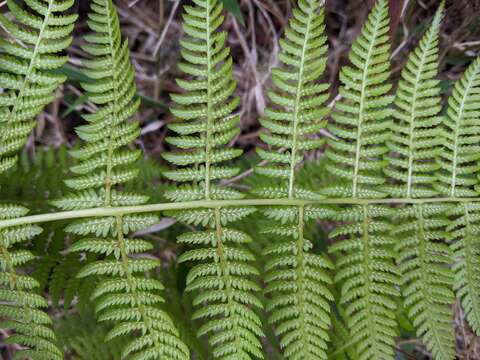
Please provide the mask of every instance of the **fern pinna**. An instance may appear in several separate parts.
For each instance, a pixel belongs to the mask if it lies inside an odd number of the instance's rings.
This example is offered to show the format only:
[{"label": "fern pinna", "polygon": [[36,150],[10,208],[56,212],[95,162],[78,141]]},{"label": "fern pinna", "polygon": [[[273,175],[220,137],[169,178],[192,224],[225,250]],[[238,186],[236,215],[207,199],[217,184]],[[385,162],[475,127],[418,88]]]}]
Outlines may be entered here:
[{"label": "fern pinna", "polygon": [[[218,31],[223,21],[222,2],[215,0],[194,0],[194,6],[184,6],[183,27],[187,37],[181,41],[183,62],[179,65],[181,70],[193,78],[186,80],[176,80],[185,93],[171,95],[177,105],[170,111],[184,122],[174,122],[168,127],[179,135],[167,138],[167,142],[186,151],[163,154],[165,159],[178,166],[175,170],[164,172],[165,177],[175,181],[192,183],[166,191],[165,196],[172,201],[213,200],[233,200],[242,198],[243,194],[233,189],[219,186],[218,180],[229,178],[237,174],[238,169],[222,164],[239,156],[242,151],[224,146],[233,140],[238,133],[239,116],[232,113],[239,104],[239,97],[232,97],[237,85],[232,76],[232,61],[229,48],[224,46],[227,33]],[[252,240],[247,234],[229,227],[229,223],[244,218],[256,209],[245,207],[214,208],[179,211],[171,214],[183,222],[194,225],[201,225],[205,229],[181,235],[178,239],[180,243],[196,247],[181,255],[179,262],[193,261],[197,263],[190,272],[187,279],[187,291],[196,291],[194,304],[203,306],[195,312],[194,318],[206,320],[198,331],[199,335],[210,334],[209,340],[215,359],[240,359],[263,358],[262,347],[259,338],[263,334],[261,321],[253,308],[261,308],[262,304],[254,293],[261,290],[253,278],[259,273],[250,263],[255,259],[243,244]]]},{"label": "fern pinna", "polygon": [[[16,153],[25,144],[27,136],[36,125],[34,119],[54,97],[54,92],[65,80],[65,76],[53,74],[50,70],[58,69],[67,61],[67,57],[59,54],[71,44],[71,34],[77,14],[66,14],[75,1],[26,1],[25,8],[13,0],[7,0],[7,5],[12,17],[0,13],[0,23],[12,38],[0,40],[0,86],[2,90],[0,97],[0,175],[13,167],[16,161]],[[14,227],[0,229],[0,317],[5,319],[0,325],[4,329],[10,329],[15,332],[5,342],[22,345],[23,349],[16,354],[16,358],[55,359],[63,359],[62,351],[57,346],[54,332],[50,328],[51,318],[41,310],[49,305],[38,293],[39,283],[19,269],[35,258],[31,252],[17,247],[40,233],[42,228],[31,225],[23,225]],[[0,204],[0,219],[13,219],[24,215],[29,212],[23,206]]]},{"label": "fern pinna", "polygon": [[71,34],[77,15],[64,13],[73,6],[74,0],[62,1],[50,0],[46,1],[26,1],[27,8],[23,8],[14,0],[7,0],[8,10],[15,16],[14,21],[4,14],[0,14],[0,24],[11,35],[12,39],[0,39],[0,46],[2,50],[0,57],[0,87],[4,89],[0,97],[0,174],[14,165],[16,152],[23,147],[30,132],[35,126],[34,118],[40,113],[44,106],[52,101],[56,88],[66,80],[65,76],[55,74],[48,70],[58,69],[67,61],[67,57],[59,54],[71,44]]},{"label": "fern pinna", "polygon": [[[406,198],[435,196],[437,192],[434,188],[436,182],[435,173],[440,167],[437,161],[442,141],[439,131],[442,119],[439,115],[441,103],[439,82],[436,78],[438,70],[438,52],[439,33],[444,7],[442,2],[430,27],[421,40],[417,48],[411,53],[402,73],[395,99],[395,122],[391,139],[388,144],[392,154],[388,159],[389,165],[385,170],[386,175],[397,181],[387,188],[392,195]],[[394,232],[395,237],[399,239],[396,248],[400,254],[399,259],[402,276],[404,305],[417,331],[418,336],[423,337],[425,344],[437,359],[451,359],[454,355],[454,341],[452,327],[453,312],[451,307],[454,297],[452,289],[453,275],[447,266],[451,263],[451,250],[445,242],[444,230],[449,221],[445,213],[449,205],[420,204],[410,205],[396,212],[397,223]]]},{"label": "fern pinna", "polygon": [[330,186],[321,191],[325,195],[337,197],[368,198],[385,197],[384,193],[378,190],[378,186],[386,183],[381,171],[386,165],[383,156],[388,150],[385,142],[389,136],[392,110],[390,106],[393,100],[389,92],[393,86],[389,83],[390,71],[389,52],[390,46],[388,33],[389,29],[388,4],[386,0],[378,0],[362,28],[361,33],[352,46],[348,57],[353,66],[346,66],[341,69],[340,76],[341,86],[339,93],[342,99],[336,103],[335,110],[332,116],[334,121],[328,126],[329,131],[336,137],[329,142],[330,147],[326,154],[327,158],[332,162],[328,165],[328,169],[331,174],[343,180],[339,185]]},{"label": "fern pinna", "polygon": [[[328,84],[317,83],[325,69],[327,50],[322,0],[300,0],[280,43],[282,50],[278,56],[285,67],[273,69],[273,81],[277,89],[268,93],[274,107],[267,108],[261,123],[268,132],[261,133],[261,138],[270,148],[265,150],[260,148],[256,152],[270,164],[256,168],[257,173],[281,180],[279,186],[255,189],[255,193],[268,198],[316,199],[319,195],[297,185],[296,173],[306,151],[320,148],[325,140],[314,136],[327,124],[324,118],[329,110],[323,105],[328,98]],[[304,235],[304,227],[312,210],[310,206],[294,208],[277,209],[268,207],[264,214],[278,223],[265,230],[284,240],[265,248],[264,256],[268,259],[266,266],[266,293],[270,298],[267,309],[271,313],[270,320],[275,326],[287,359],[327,358],[328,330],[330,326],[329,301],[334,299],[327,286],[332,282],[326,270],[334,267],[328,259],[311,253],[313,245]]]},{"label": "fern pinna", "polygon": [[[71,155],[81,162],[70,170],[78,176],[66,181],[67,185],[74,190],[73,194],[53,203],[62,209],[75,210],[102,206],[106,207],[144,204],[147,199],[141,195],[121,192],[119,186],[136,178],[137,172],[133,165],[141,152],[126,147],[139,135],[138,122],[129,120],[139,108],[139,100],[134,97],[136,89],[127,41],[122,39],[117,12],[111,0],[93,0],[87,23],[94,34],[85,36],[86,44],[82,49],[92,57],[84,62],[84,74],[94,81],[82,84],[90,100],[99,107],[95,113],[83,115],[88,124],[77,128],[77,135],[87,143],[79,149],[71,151]],[[77,235],[92,235],[74,243],[69,251],[97,254],[97,260],[86,265],[79,273],[79,277],[97,277],[99,282],[91,297],[96,300],[96,311],[100,321],[112,321],[116,324],[108,334],[106,340],[129,334],[142,334],[137,338],[132,337],[122,348],[122,357],[132,359],[189,359],[189,350],[180,339],[179,334],[170,317],[159,305],[164,301],[159,292],[164,288],[159,281],[148,275],[159,266],[159,261],[140,254],[153,248],[151,244],[143,240],[126,238],[128,234],[154,224],[159,219],[154,215],[123,215],[119,213],[114,216],[82,219],[70,224],[65,231]]]},{"label": "fern pinna", "polygon": [[[386,143],[391,125],[391,104],[393,99],[390,95],[389,30],[388,3],[384,0],[378,0],[372,10],[359,36],[353,44],[349,56],[352,66],[346,66],[341,71],[340,78],[342,85],[340,89],[341,100],[336,104],[329,129],[335,137],[330,142],[326,155],[331,162],[327,168],[331,174],[343,180],[340,184],[327,187],[322,193],[329,196],[360,198],[380,198],[386,195],[379,186],[386,183],[382,171],[386,163],[383,157],[388,151]],[[367,204],[341,209],[332,219],[349,223],[339,226],[332,234],[333,238],[340,236],[345,238],[329,250],[337,255],[336,281],[341,284],[341,301],[346,304],[346,311],[349,321],[348,325],[356,343],[359,359],[393,359],[395,340],[397,334],[395,317],[396,303],[393,298],[398,297],[399,273],[394,264],[395,254],[391,251],[394,241],[389,233],[391,228],[387,220],[390,209]]]},{"label": "fern pinna", "polygon": [[[477,125],[480,108],[480,59],[477,58],[467,69],[463,77],[454,84],[453,92],[448,101],[448,106],[442,134],[443,146],[439,162],[443,168],[439,178],[439,190],[453,197],[478,196],[479,187],[478,182],[478,139],[480,139],[480,130]],[[480,265],[479,260],[477,227],[479,214],[478,205],[465,199],[457,204],[448,213],[453,219],[447,229],[451,241],[451,247],[454,253],[454,264],[453,269],[455,273],[454,284],[455,290],[469,323],[478,336],[480,332],[480,300],[479,283]]]}]

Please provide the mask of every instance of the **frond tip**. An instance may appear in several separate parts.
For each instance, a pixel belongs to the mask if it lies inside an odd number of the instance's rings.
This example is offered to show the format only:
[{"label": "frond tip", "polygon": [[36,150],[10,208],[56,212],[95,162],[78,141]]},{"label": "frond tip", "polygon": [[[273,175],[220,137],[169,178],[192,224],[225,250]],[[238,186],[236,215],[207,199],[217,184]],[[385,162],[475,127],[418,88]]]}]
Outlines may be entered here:
[{"label": "frond tip", "polygon": [[277,90],[269,92],[269,97],[276,108],[270,107],[266,109],[264,118],[260,120],[262,126],[270,132],[261,133],[260,137],[271,149],[257,149],[259,156],[271,164],[255,168],[256,172],[263,175],[284,180],[285,184],[275,192],[281,194],[286,193],[286,197],[299,197],[303,190],[295,187],[296,169],[303,160],[305,151],[318,149],[324,143],[324,139],[314,137],[318,132],[326,126],[326,122],[323,118],[329,113],[328,109],[323,105],[328,98],[328,84],[318,84],[317,80],[321,77],[324,72],[326,65],[327,40],[324,34],[324,11],[320,0],[300,0],[293,12],[293,16],[280,42],[282,49],[279,57],[285,67],[273,69],[272,78]]},{"label": "frond tip", "polygon": [[463,76],[455,83],[452,95],[448,99],[448,109],[443,121],[442,134],[442,141],[443,147],[438,160],[441,166],[441,171],[438,176],[440,182],[438,188],[440,193],[453,197],[461,197],[478,196],[478,189],[473,188],[478,184],[478,179],[476,174],[479,170],[480,149],[477,140],[480,135],[480,130],[477,124],[478,114],[480,110],[480,58],[477,58],[467,69]]},{"label": "frond tip", "polygon": [[388,94],[392,86],[388,80],[390,76],[389,29],[388,6],[387,0],[378,0],[375,5],[362,29],[360,36],[355,41],[349,54],[349,58],[353,65],[342,68],[340,76],[341,84],[340,93],[342,100],[336,103],[336,110],[333,115],[334,122],[327,127],[336,138],[329,141],[330,147],[325,154],[331,162],[327,167],[330,173],[342,180],[341,185],[329,186],[321,192],[326,196],[345,197],[385,197],[384,192],[379,190],[378,186],[384,184],[385,180],[381,173],[386,164],[382,157],[388,150],[385,143],[389,136],[392,110],[389,106],[394,98]]},{"label": "frond tip", "polygon": [[386,191],[394,197],[433,197],[438,193],[431,187],[437,180],[436,173],[440,167],[436,159],[440,152],[442,141],[439,130],[442,119],[439,115],[442,107],[441,102],[439,80],[435,79],[438,71],[439,31],[444,10],[442,4],[438,10],[429,29],[421,40],[419,46],[410,54],[409,59],[402,72],[402,77],[396,92],[394,116],[396,120],[393,125],[393,133],[387,144],[393,155],[387,157],[388,165],[384,170],[386,175],[396,180],[397,184],[386,186]]},{"label": "frond tip", "polygon": [[179,135],[166,138],[170,144],[187,151],[162,154],[166,160],[178,166],[177,170],[168,172],[168,177],[173,180],[203,182],[203,198],[210,199],[214,180],[221,178],[234,176],[239,170],[228,166],[219,166],[219,164],[236,158],[242,154],[242,150],[224,147],[239,133],[238,123],[240,119],[238,115],[232,114],[239,104],[239,97],[232,97],[236,88],[236,83],[233,78],[233,68],[229,48],[225,47],[226,33],[217,31],[223,21],[222,2],[215,0],[195,0],[196,6],[184,6],[183,27],[187,37],[181,40],[183,61],[178,66],[185,73],[194,78],[188,81],[178,79],[177,84],[186,91],[182,94],[170,94],[176,105],[171,109],[172,115],[184,121],[171,124],[170,129]]},{"label": "frond tip", "polygon": [[16,152],[23,147],[29,134],[36,124],[34,120],[44,107],[54,99],[54,92],[58,86],[64,82],[67,77],[55,73],[51,71],[59,68],[68,61],[68,57],[59,54],[71,44],[71,34],[75,22],[77,18],[76,14],[64,14],[74,5],[74,0],[58,1],[53,0],[43,1],[25,1],[25,7],[20,6],[15,0],[7,0],[6,2],[13,19],[5,14],[0,13],[0,24],[14,40],[0,39],[0,86],[3,90],[0,96],[0,174],[13,166],[16,160]]}]

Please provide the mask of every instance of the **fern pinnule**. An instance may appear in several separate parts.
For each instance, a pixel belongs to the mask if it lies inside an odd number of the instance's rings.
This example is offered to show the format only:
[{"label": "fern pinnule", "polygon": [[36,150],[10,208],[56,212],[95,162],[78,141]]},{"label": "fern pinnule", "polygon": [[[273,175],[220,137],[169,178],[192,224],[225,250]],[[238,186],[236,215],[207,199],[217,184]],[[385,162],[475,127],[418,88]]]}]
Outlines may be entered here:
[{"label": "fern pinnule", "polygon": [[396,216],[400,223],[396,225],[392,235],[398,238],[397,250],[400,254],[399,259],[403,284],[402,289],[405,307],[417,331],[418,336],[422,337],[423,341],[435,359],[444,360],[455,358],[455,340],[453,332],[453,313],[452,306],[454,302],[453,285],[454,278],[453,273],[448,266],[452,263],[452,251],[446,243],[441,241],[447,237],[445,231],[450,222],[444,214],[451,208],[449,204],[421,204],[412,205],[396,211]]},{"label": "fern pinnule", "polygon": [[73,0],[59,2],[54,0],[42,1],[27,1],[25,7],[20,6],[15,0],[5,1],[14,19],[0,13],[0,23],[13,39],[0,39],[0,86],[3,90],[0,96],[0,174],[13,166],[16,160],[16,152],[23,147],[30,132],[35,126],[34,118],[41,112],[44,107],[54,99],[54,90],[65,81],[66,77],[52,72],[51,70],[59,69],[68,60],[67,56],[59,54],[71,44],[71,34],[75,22],[77,18],[76,14],[65,14],[74,4]]},{"label": "fern pinnule", "polygon": [[[194,6],[184,6],[183,27],[187,36],[181,40],[183,61],[179,65],[180,69],[192,78],[188,80],[176,80],[185,93],[170,95],[176,104],[171,110],[174,116],[184,121],[173,123],[168,127],[179,135],[167,137],[167,142],[184,151],[165,153],[162,157],[176,165],[177,169],[164,172],[165,177],[175,181],[191,183],[166,191],[165,196],[172,201],[215,200],[241,199],[245,196],[236,190],[219,186],[218,180],[230,178],[238,172],[237,168],[223,164],[238,157],[243,151],[225,146],[239,133],[239,116],[232,113],[239,104],[239,97],[232,97],[237,86],[232,76],[233,71],[230,49],[225,46],[226,33],[217,31],[223,21],[221,2],[216,0],[194,0]],[[252,213],[256,209],[241,207],[222,208],[189,210],[172,212],[172,216],[183,222],[204,227],[204,230],[185,234],[178,238],[179,242],[196,247],[182,254],[179,260],[196,262],[187,279],[187,290],[195,293],[194,306],[204,305],[194,313],[194,318],[204,321],[198,332],[199,336],[208,335],[214,359],[240,359],[263,358],[259,337],[263,336],[262,324],[254,309],[263,305],[254,294],[260,290],[254,279],[259,273],[250,263],[254,261],[253,254],[239,246],[252,240],[249,236],[228,226],[231,222],[242,219]]]},{"label": "fern pinnule", "polygon": [[326,54],[327,50],[324,20],[324,12],[321,0],[301,0],[293,12],[292,18],[280,42],[282,50],[278,56],[285,68],[275,68],[272,73],[272,78],[277,89],[268,93],[273,104],[279,108],[269,107],[265,110],[265,117],[260,120],[262,126],[271,133],[262,132],[260,137],[272,149],[265,150],[261,148],[257,149],[259,156],[273,165],[260,166],[256,168],[256,172],[270,177],[282,179],[285,183],[282,187],[269,192],[269,196],[282,197],[301,197],[301,189],[297,192],[295,179],[297,165],[303,161],[305,151],[317,149],[323,144],[324,139],[312,137],[326,126],[325,116],[329,113],[328,108],[323,105],[328,98],[328,84],[319,84],[318,79],[323,75],[327,61]]},{"label": "fern pinnule", "polygon": [[334,121],[329,125],[328,129],[336,138],[328,140],[330,147],[326,153],[327,158],[332,162],[327,167],[328,172],[342,180],[340,185],[327,186],[321,193],[328,196],[343,197],[366,197],[372,198],[385,196],[384,192],[376,188],[386,182],[381,172],[386,164],[382,157],[388,150],[385,143],[390,134],[392,108],[388,108],[394,98],[388,94],[392,86],[389,81],[390,73],[390,56],[388,4],[388,0],[378,0],[370,13],[366,22],[363,26],[361,33],[352,46],[349,56],[352,66],[343,67],[340,74],[341,87],[339,92],[342,98],[335,106],[335,110],[332,116]]},{"label": "fern pinnule", "polygon": [[439,31],[443,14],[444,6],[443,1],[434,18],[431,26],[421,40],[419,45],[410,55],[408,61],[403,70],[401,79],[396,92],[395,103],[393,134],[387,144],[393,154],[387,158],[389,164],[384,170],[386,175],[396,180],[396,184],[388,187],[388,191],[392,196],[408,198],[417,197],[433,197],[437,193],[431,186],[436,180],[435,172],[440,168],[436,159],[441,149],[441,137],[438,130],[442,119],[439,115],[442,107],[441,102],[439,80],[435,79],[439,64],[438,55]]},{"label": "fern pinnule", "polygon": [[[0,324],[0,328],[13,330],[13,334],[6,339],[4,343],[21,345],[22,349],[16,352],[15,359],[29,358],[38,359],[63,360],[63,354],[57,345],[56,336],[51,328],[52,320],[43,309],[48,307],[47,301],[38,293],[39,283],[32,277],[25,274],[18,269],[35,258],[31,251],[17,249],[15,245],[26,242],[42,232],[42,229],[34,225],[24,225],[8,228],[0,228],[0,316],[3,320]],[[0,209],[0,219],[10,219],[25,215],[29,210],[19,206],[9,205]]]},{"label": "fern pinnule", "polygon": [[[131,63],[127,41],[122,39],[117,12],[111,0],[93,0],[87,22],[93,33],[85,37],[87,43],[82,47],[92,57],[84,62],[85,74],[96,81],[82,83],[90,101],[98,106],[96,113],[83,115],[89,124],[77,127],[78,136],[87,143],[70,153],[80,161],[70,170],[78,176],[65,182],[74,190],[72,194],[53,203],[64,210],[72,210],[102,206],[140,205],[146,202],[147,197],[123,192],[119,186],[136,178],[137,172],[133,165],[141,152],[126,147],[139,136],[138,121],[129,121],[139,107],[139,100],[134,98],[136,90],[133,67]],[[153,248],[150,243],[141,240],[126,238],[128,234],[148,227],[159,221],[156,215],[134,214],[91,218],[74,221],[65,230],[73,234],[91,236],[75,242],[69,251],[93,253],[99,260],[89,263],[79,272],[78,277],[83,278],[94,276],[100,280],[93,294],[99,319],[103,321],[113,321],[115,325],[107,336],[107,340],[128,334],[140,332],[140,336],[126,343],[121,356],[136,360],[165,358],[182,360],[189,358],[189,352],[168,314],[158,306],[164,301],[161,296],[162,284],[154,278],[144,278],[145,274],[153,272],[159,265],[159,261],[140,255]]]},{"label": "fern pinnule", "polygon": [[442,142],[443,146],[438,159],[442,170],[438,176],[439,182],[438,189],[441,194],[452,197],[474,197],[478,195],[474,188],[478,182],[477,173],[479,169],[480,149],[477,144],[480,136],[477,120],[480,109],[480,60],[478,57],[467,69],[462,77],[455,83],[452,94],[448,100],[448,108],[443,120]]},{"label": "fern pinnule", "polygon": [[346,320],[360,359],[395,359],[395,338],[397,334],[396,311],[396,303],[394,299],[400,295],[398,289],[400,282],[399,272],[394,262],[396,254],[391,250],[396,241],[389,233],[393,226],[385,219],[392,215],[393,211],[387,207],[376,205],[359,205],[352,208],[339,211],[333,216],[334,221],[348,222],[332,232],[331,237],[341,236],[346,238],[331,246],[329,250],[337,256],[336,266],[337,270],[335,278],[336,283],[341,284],[341,300],[346,308]]}]

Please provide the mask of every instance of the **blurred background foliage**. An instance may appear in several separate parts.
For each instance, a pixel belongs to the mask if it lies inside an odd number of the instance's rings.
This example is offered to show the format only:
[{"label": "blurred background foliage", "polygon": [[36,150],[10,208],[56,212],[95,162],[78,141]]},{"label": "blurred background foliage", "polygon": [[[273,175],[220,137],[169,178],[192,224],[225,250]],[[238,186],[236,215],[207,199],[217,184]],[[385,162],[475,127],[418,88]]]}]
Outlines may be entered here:
[{"label": "blurred background foliage", "polygon": [[[180,91],[174,80],[180,74],[175,65],[179,57],[179,39],[181,35],[181,6],[189,0],[117,0],[117,4],[124,34],[128,37],[136,72],[139,96],[143,104],[138,116],[143,131],[136,145],[144,150],[144,158],[139,162],[140,178],[126,189],[147,194],[152,202],[162,202],[163,190],[171,184],[160,178],[162,163],[159,155],[169,147],[163,140],[167,133],[166,124],[176,120],[167,111],[170,101],[168,93]],[[76,1],[76,10],[80,15],[70,53],[71,61],[61,70],[70,79],[57,92],[56,100],[39,116],[39,123],[31,137],[17,167],[0,180],[1,193],[0,202],[22,202],[35,213],[50,212],[49,200],[60,197],[65,189],[64,181],[73,160],[67,156],[68,150],[78,146],[78,139],[73,128],[83,123],[79,113],[92,110],[93,106],[80,90],[79,82],[86,78],[75,68],[85,56],[80,47],[87,29],[85,23],[89,0]],[[228,13],[224,28],[228,33],[228,45],[233,49],[234,72],[242,102],[240,110],[242,131],[234,144],[244,149],[248,156],[240,160],[241,174],[227,184],[246,191],[271,180],[253,174],[253,166],[260,162],[252,150],[258,145],[259,119],[268,103],[266,91],[270,86],[269,71],[278,64],[278,40],[294,5],[295,0],[222,0]],[[95,322],[89,298],[95,282],[76,279],[77,270],[90,260],[64,251],[72,241],[62,230],[65,224],[59,222],[45,225],[43,234],[30,246],[39,259],[31,270],[42,285],[42,290],[50,300],[52,313],[57,320],[57,331],[70,359],[93,360],[119,359],[118,346],[113,343],[105,344],[102,339],[109,329],[107,324],[100,325]],[[184,293],[187,265],[177,265],[175,259],[186,250],[172,240],[185,228],[172,219],[164,218],[158,224],[138,234],[154,241],[156,254],[163,262],[157,274],[166,287],[166,307],[179,321],[178,326],[184,339],[194,351],[196,359],[208,359],[209,350],[203,340],[198,340],[194,334],[198,324],[192,324],[189,294]],[[480,0],[447,0],[447,10],[441,33],[441,71],[439,75],[446,96],[452,82],[458,78],[469,62],[480,53]],[[328,69],[323,80],[332,83],[331,101],[336,98],[339,68],[348,62],[346,55],[374,0],[326,0],[326,21],[330,48]],[[397,80],[408,53],[416,44],[440,2],[436,0],[391,0],[393,80]],[[397,314],[402,328],[397,348],[398,359],[429,359],[429,355],[424,351],[401,307]],[[465,323],[460,309],[456,307],[457,348],[460,359],[480,359],[480,339],[476,338]],[[321,150],[309,155],[301,177],[309,188],[318,189],[329,180],[324,170],[325,164]],[[336,351],[331,354],[332,359],[350,359],[356,356],[346,328],[340,319],[335,317],[332,339]],[[256,254],[274,238],[259,234],[263,219],[256,216],[241,223],[256,240],[250,245]],[[306,230],[319,252],[328,245],[327,234],[334,224],[314,223]],[[265,329],[267,337],[265,341],[269,359],[282,360],[278,343],[270,329]],[[10,359],[14,349],[1,343],[3,332],[0,328],[0,359]],[[6,11],[5,2],[0,1],[0,11]],[[339,315],[344,309],[336,307],[335,314]],[[263,268],[259,259],[258,268]]]}]

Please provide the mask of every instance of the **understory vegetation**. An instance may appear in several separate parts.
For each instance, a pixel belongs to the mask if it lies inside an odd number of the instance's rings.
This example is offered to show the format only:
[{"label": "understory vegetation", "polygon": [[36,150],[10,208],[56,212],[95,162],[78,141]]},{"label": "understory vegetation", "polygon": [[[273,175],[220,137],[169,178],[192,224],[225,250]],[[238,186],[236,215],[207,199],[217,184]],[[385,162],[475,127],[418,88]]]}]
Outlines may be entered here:
[{"label": "understory vegetation", "polygon": [[[148,43],[154,52],[175,52],[175,85],[155,88],[153,98],[136,88],[141,58],[124,32],[120,14],[126,10],[111,0],[89,0],[88,12],[79,18],[74,0],[7,0],[0,21],[4,34],[0,41],[0,337],[6,359],[133,359],[222,359],[226,360],[289,359],[474,359],[479,354],[480,316],[480,59],[471,51],[463,73],[454,80],[441,77],[443,25],[453,5],[436,1],[432,16],[425,20],[412,47],[393,47],[400,19],[391,0],[376,0],[348,48],[348,57],[339,68],[338,83],[330,78],[329,55],[337,50],[328,34],[325,4],[320,0],[296,0],[273,45],[279,50],[265,80],[261,81],[245,38],[237,37],[256,75],[252,93],[246,97],[225,23],[231,21],[236,32],[247,21],[241,10],[245,2],[212,0],[174,1],[165,29],[172,24],[177,6],[181,9],[182,30],[178,50],[169,44],[164,31],[156,44]],[[242,119],[253,114],[243,106],[253,98],[264,105],[253,116],[258,124],[258,141],[244,145]],[[64,139],[49,142],[32,153],[35,133],[52,122]],[[61,118],[74,118],[74,133],[69,133],[44,110],[49,107]],[[146,124],[139,121],[139,113],[153,114],[161,108],[161,117]],[[399,53],[406,57],[396,77],[393,58]],[[79,49],[71,44],[78,31],[83,34]],[[164,104],[158,93],[169,93],[169,105]],[[158,157],[147,155],[147,148],[158,148]],[[68,85],[73,89],[69,96],[59,94]]]}]

